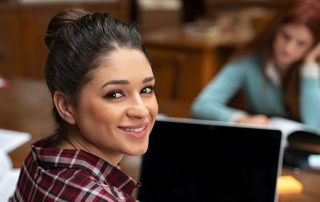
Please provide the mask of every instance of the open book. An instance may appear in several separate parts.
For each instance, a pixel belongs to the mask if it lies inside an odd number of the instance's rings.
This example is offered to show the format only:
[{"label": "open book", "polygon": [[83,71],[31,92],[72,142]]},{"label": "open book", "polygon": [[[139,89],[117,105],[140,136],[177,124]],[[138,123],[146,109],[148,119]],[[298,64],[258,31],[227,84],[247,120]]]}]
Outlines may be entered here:
[{"label": "open book", "polygon": [[30,134],[24,132],[20,132],[0,129],[0,200],[3,201],[8,201],[9,197],[11,197],[16,187],[17,182],[19,177],[20,169],[16,169],[12,167],[12,162],[8,154],[10,152],[30,139]]},{"label": "open book", "polygon": [[316,129],[308,126],[302,123],[284,118],[278,117],[273,117],[269,120],[271,120],[271,126],[277,128],[281,130],[283,134],[287,137],[292,133],[298,131],[303,131],[320,135],[320,129]]},{"label": "open book", "polygon": [[320,129],[312,128],[304,124],[294,121],[283,118],[277,117],[273,117],[271,120],[271,127],[281,130],[283,134],[282,145],[285,149],[284,158],[284,163],[290,166],[305,168],[313,170],[320,171],[320,148],[320,133]]},{"label": "open book", "polygon": [[303,134],[311,136],[319,136],[319,141],[320,139],[320,129],[316,129],[308,126],[302,123],[291,120],[285,118],[277,117],[273,117],[270,119],[271,123],[271,127],[281,130],[281,133],[282,131],[284,137],[283,140],[283,146],[286,146],[288,142],[289,136],[293,135],[294,134]]}]

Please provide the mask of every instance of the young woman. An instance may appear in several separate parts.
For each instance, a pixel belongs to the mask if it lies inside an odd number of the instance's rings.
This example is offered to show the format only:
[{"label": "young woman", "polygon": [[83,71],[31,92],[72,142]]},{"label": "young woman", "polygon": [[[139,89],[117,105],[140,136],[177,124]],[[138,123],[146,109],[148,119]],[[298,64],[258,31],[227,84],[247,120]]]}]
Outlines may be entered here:
[{"label": "young woman", "polygon": [[119,21],[107,14],[97,13],[92,14],[82,10],[72,9],[58,14],[50,21],[45,39],[49,51],[45,66],[45,75],[47,84],[53,98],[53,111],[58,126],[56,132],[51,136],[32,145],[32,150],[26,159],[22,168],[16,191],[11,199],[13,201],[32,201],[36,200],[47,201],[136,201],[130,194],[137,185],[133,179],[118,169],[118,164],[124,155],[141,155],[147,150],[149,137],[152,128],[158,111],[158,107],[154,91],[155,79],[147,55],[140,37],[134,27]]},{"label": "young woman", "polygon": [[[292,3],[292,7],[281,11],[264,31],[256,38],[238,55],[237,59],[229,63],[207,86],[196,99],[192,106],[192,113],[194,118],[211,119],[222,121],[230,121],[244,123],[269,125],[269,116],[278,116],[300,121],[312,127],[320,128],[320,80],[319,65],[316,58],[320,55],[320,47],[319,43],[320,33],[320,4],[319,0],[299,0]],[[227,103],[235,94],[239,89],[243,90],[246,98],[247,110],[245,111],[229,107]]]}]

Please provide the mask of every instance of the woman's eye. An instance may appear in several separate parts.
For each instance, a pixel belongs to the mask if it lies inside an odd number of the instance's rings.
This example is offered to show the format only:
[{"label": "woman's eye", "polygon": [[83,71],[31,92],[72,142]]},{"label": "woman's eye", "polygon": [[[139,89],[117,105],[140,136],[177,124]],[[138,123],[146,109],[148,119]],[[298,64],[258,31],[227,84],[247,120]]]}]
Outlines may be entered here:
[{"label": "woman's eye", "polygon": [[282,32],[282,37],[287,41],[289,41],[291,37],[285,32]]},{"label": "woman's eye", "polygon": [[141,93],[150,94],[154,92],[155,87],[153,86],[150,86],[143,88],[141,92]]},{"label": "woman's eye", "polygon": [[306,43],[303,41],[299,41],[297,42],[298,46],[303,47]]},{"label": "woman's eye", "polygon": [[118,91],[114,91],[109,93],[105,96],[105,98],[112,99],[117,99],[122,97],[123,96],[124,96],[122,92]]}]

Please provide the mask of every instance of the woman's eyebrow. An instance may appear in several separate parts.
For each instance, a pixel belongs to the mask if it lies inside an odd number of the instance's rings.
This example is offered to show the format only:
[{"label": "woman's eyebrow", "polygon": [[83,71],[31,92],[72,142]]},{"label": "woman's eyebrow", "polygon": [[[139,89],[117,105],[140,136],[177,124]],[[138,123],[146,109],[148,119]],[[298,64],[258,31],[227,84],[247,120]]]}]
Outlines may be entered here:
[{"label": "woman's eyebrow", "polygon": [[119,85],[129,84],[129,81],[125,80],[113,80],[109,81],[102,85],[101,88],[103,88],[108,85],[116,85],[119,84],[117,85],[121,84]]},{"label": "woman's eyebrow", "polygon": [[[107,82],[100,87],[103,88],[108,85],[125,85],[129,84],[129,81],[127,80],[111,80]],[[155,80],[155,79],[152,75],[151,77],[147,77],[141,82],[145,83]]]},{"label": "woman's eyebrow", "polygon": [[143,81],[143,83],[146,83],[154,80],[156,79],[152,76],[150,77],[146,77]]}]

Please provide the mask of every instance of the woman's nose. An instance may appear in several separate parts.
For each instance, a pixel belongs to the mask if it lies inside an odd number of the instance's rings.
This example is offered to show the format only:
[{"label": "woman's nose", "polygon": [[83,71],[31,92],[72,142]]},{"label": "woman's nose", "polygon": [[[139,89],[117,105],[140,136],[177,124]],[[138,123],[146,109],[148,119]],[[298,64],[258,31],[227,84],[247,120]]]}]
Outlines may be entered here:
[{"label": "woman's nose", "polygon": [[144,101],[141,97],[142,96],[135,96],[131,101],[130,107],[128,108],[127,113],[128,116],[134,118],[143,118],[148,115],[148,109]]},{"label": "woman's nose", "polygon": [[288,41],[285,46],[285,49],[286,53],[290,54],[291,53],[295,52],[296,46],[294,42],[292,41]]}]

